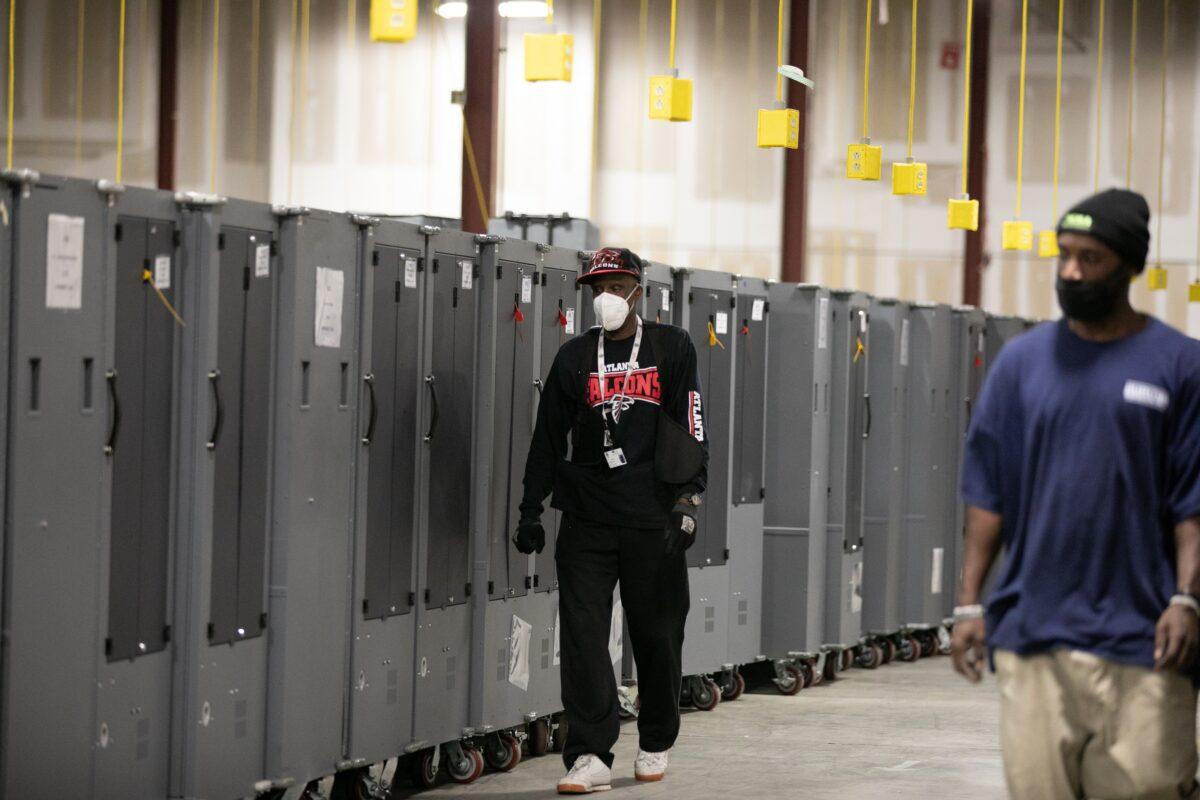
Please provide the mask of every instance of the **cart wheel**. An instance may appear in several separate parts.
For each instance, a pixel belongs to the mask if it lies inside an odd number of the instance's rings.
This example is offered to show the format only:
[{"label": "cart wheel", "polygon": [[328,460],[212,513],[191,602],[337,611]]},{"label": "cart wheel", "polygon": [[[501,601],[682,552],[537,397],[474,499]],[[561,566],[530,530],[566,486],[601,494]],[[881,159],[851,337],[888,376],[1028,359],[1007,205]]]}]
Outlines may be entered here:
[{"label": "cart wheel", "polygon": [[426,788],[431,788],[436,785],[438,776],[438,771],[434,766],[434,751],[431,749],[422,753],[416,760],[414,764],[414,781],[419,787]]},{"label": "cart wheel", "polygon": [[552,725],[551,740],[553,752],[562,752],[565,746],[568,734],[568,723],[564,714],[559,714],[552,719]]},{"label": "cart wheel", "polygon": [[737,672],[733,672],[730,685],[722,689],[722,700],[730,702],[734,701],[740,698],[744,692],[746,687],[745,679]]},{"label": "cart wheel", "polygon": [[920,650],[919,645],[912,637],[903,637],[900,641],[899,649],[897,654],[900,660],[907,663],[912,663],[918,659]]},{"label": "cart wheel", "polygon": [[803,663],[802,669],[805,680],[806,687],[816,686],[822,684],[824,680],[823,673],[815,668],[815,662],[807,661]]},{"label": "cart wheel", "polygon": [[550,725],[547,719],[540,719],[530,723],[527,741],[530,755],[535,757],[544,755],[550,751],[551,747]]},{"label": "cart wheel", "polygon": [[882,657],[882,664],[890,664],[896,657],[896,647],[894,642],[890,638],[886,638],[881,641]]},{"label": "cart wheel", "polygon": [[929,635],[926,635],[920,638],[921,652],[921,657],[926,658],[931,657],[937,653],[937,644],[935,638]]},{"label": "cart wheel", "polygon": [[505,772],[511,771],[520,761],[521,756],[519,740],[510,733],[504,732],[488,737],[483,748],[483,756],[487,766],[496,771]]},{"label": "cart wheel", "polygon": [[840,658],[840,654],[827,653],[824,664],[823,673],[824,679],[831,682],[835,680],[837,676],[837,668]]},{"label": "cart wheel", "polygon": [[788,663],[783,666],[783,676],[775,679],[774,682],[778,691],[782,694],[788,696],[797,695],[806,684],[804,676],[800,668],[793,664]]},{"label": "cart wheel", "polygon": [[[467,784],[473,782],[478,776],[477,772],[482,773],[482,755],[473,747],[463,745],[459,751],[460,755],[457,759],[452,756],[450,750],[444,753],[447,772],[452,780],[461,784]],[[480,758],[478,763],[476,757]]]},{"label": "cart wheel", "polygon": [[706,678],[705,680],[709,687],[710,691],[714,694],[717,699],[717,704],[721,703],[723,691],[721,687],[713,678]]},{"label": "cart wheel", "polygon": [[690,681],[692,685],[689,693],[691,698],[692,704],[697,710],[706,711],[711,711],[717,706],[720,700],[720,693],[714,684],[703,678],[694,678]]},{"label": "cart wheel", "polygon": [[874,669],[878,667],[882,656],[879,647],[874,644],[868,643],[861,647],[856,659],[857,666],[864,669]]},{"label": "cart wheel", "polygon": [[841,656],[841,671],[849,670],[853,666],[854,660],[854,651],[848,647],[847,649],[843,650]]}]

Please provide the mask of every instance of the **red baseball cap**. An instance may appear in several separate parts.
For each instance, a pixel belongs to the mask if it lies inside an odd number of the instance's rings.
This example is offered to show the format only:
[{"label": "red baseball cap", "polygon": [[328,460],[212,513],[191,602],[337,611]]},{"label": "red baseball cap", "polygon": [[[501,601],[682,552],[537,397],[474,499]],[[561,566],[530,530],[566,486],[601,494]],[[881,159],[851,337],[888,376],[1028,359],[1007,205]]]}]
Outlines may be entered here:
[{"label": "red baseball cap", "polygon": [[641,282],[643,271],[643,263],[640,257],[627,248],[603,248],[595,252],[579,277],[576,283],[589,283],[594,279],[605,275],[622,274],[631,276]]}]

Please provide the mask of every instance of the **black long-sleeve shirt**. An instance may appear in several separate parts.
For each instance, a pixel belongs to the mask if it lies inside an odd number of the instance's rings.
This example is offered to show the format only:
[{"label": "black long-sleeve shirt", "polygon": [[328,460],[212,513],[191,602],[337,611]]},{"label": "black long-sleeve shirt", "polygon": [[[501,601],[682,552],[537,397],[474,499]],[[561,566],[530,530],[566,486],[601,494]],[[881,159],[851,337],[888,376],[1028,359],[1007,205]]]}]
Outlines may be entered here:
[{"label": "black long-sleeve shirt", "polygon": [[[647,321],[638,357],[627,386],[623,386],[634,339],[605,340],[605,407],[609,412],[609,423],[616,445],[623,450],[627,463],[615,469],[607,466],[604,456],[602,415],[597,368],[598,328],[593,328],[563,345],[555,359],[544,386],[526,466],[521,514],[524,519],[540,518],[546,496],[553,492],[552,506],[595,523],[660,529],[667,523],[669,511],[680,496],[704,492],[708,455],[695,347],[685,329]],[[703,446],[702,468],[694,481],[683,486],[660,483],[654,476],[654,459],[658,419],[661,412],[685,426]],[[621,402],[619,422],[612,424],[613,402]],[[656,352],[655,343],[665,352]]]}]

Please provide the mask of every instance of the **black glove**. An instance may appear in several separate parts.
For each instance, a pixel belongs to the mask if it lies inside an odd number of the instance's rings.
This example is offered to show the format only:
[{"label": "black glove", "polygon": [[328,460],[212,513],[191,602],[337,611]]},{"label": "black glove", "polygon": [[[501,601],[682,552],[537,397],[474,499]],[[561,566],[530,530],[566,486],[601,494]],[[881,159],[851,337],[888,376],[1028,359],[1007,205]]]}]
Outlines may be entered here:
[{"label": "black glove", "polygon": [[670,512],[667,526],[664,536],[666,555],[671,556],[683,552],[690,548],[694,542],[697,526],[693,506],[689,504],[679,503]]},{"label": "black glove", "polygon": [[522,519],[519,523],[516,531],[512,538],[513,543],[519,552],[524,554],[541,553],[545,544],[545,533],[541,522],[535,519]]}]

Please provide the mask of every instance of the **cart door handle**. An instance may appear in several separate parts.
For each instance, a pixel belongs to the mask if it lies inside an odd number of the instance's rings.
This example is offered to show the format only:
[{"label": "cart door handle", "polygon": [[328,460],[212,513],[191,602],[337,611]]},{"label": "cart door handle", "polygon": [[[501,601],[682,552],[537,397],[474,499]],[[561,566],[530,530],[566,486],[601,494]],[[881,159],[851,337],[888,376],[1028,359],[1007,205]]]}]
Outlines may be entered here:
[{"label": "cart door handle", "polygon": [[224,408],[219,386],[219,380],[221,373],[219,369],[215,369],[207,373],[214,400],[215,414],[212,427],[206,445],[207,450],[215,450],[223,426]]},{"label": "cart door handle", "polygon": [[431,403],[431,408],[430,427],[427,433],[424,437],[424,442],[430,442],[435,434],[437,426],[439,414],[435,384],[435,376],[431,374],[426,376],[425,381],[430,393]]},{"label": "cart door handle", "polygon": [[866,422],[862,438],[867,439],[869,438],[872,425],[872,410],[870,393],[864,393],[864,400],[866,415]]},{"label": "cart door handle", "polygon": [[542,394],[544,386],[542,379],[534,379],[533,384],[538,393],[539,397]]},{"label": "cart door handle", "polygon": [[370,408],[369,419],[367,429],[361,440],[362,445],[370,445],[376,425],[377,419],[377,404],[374,383],[375,376],[371,373],[363,375],[363,381],[367,388],[370,402]]},{"label": "cart door handle", "polygon": [[119,432],[121,417],[120,407],[116,384],[118,373],[114,368],[106,372],[106,380],[109,398],[109,430],[107,440],[103,450],[106,455],[114,454],[116,440]]}]

